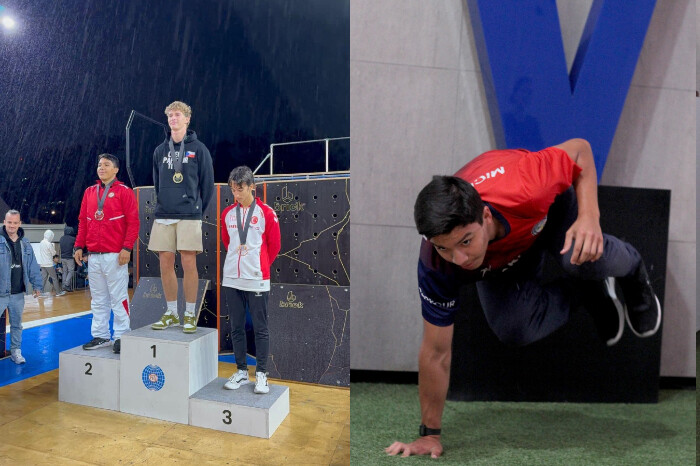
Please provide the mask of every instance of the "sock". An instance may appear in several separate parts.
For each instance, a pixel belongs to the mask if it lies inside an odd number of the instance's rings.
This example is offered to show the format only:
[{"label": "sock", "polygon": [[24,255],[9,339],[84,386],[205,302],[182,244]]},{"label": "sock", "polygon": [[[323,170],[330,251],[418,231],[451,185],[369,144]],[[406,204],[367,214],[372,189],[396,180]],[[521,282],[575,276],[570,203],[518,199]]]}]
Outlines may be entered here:
[{"label": "sock", "polygon": [[195,303],[186,302],[186,308],[185,313],[191,315],[189,316],[193,316],[195,312]]},{"label": "sock", "polygon": [[166,314],[175,315],[177,315],[177,300],[175,301],[167,301],[167,310]]}]

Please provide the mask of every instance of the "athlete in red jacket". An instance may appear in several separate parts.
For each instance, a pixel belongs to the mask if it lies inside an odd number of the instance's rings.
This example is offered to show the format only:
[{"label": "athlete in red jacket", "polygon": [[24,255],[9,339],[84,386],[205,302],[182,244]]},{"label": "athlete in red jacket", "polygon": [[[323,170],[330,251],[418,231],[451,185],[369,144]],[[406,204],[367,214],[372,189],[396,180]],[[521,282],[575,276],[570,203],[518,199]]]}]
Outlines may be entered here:
[{"label": "athlete in red jacket", "polygon": [[114,313],[114,353],[120,353],[120,336],[130,329],[128,291],[128,264],[131,251],[138,236],[139,226],[138,209],[133,191],[115,178],[120,168],[118,158],[110,154],[101,154],[98,158],[97,173],[100,181],[85,190],[81,205],[78,232],[75,243],[74,258],[78,264],[82,265],[83,249],[86,245],[91,255],[88,266],[93,316],[91,332],[93,339],[82,347],[88,350],[111,344],[109,326],[110,308]]}]

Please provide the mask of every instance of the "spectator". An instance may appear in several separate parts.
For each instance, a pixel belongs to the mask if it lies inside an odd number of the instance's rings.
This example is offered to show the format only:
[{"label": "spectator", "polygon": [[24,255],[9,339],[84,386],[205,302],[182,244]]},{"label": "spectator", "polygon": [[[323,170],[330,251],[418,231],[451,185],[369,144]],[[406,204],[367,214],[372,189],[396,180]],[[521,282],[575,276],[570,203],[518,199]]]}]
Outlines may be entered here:
[{"label": "spectator", "polygon": [[72,254],[75,242],[75,232],[72,227],[66,226],[64,229],[64,233],[59,242],[61,257],[63,275],[62,280],[62,285],[63,291],[68,292],[73,291],[74,287],[74,273],[76,264]]}]

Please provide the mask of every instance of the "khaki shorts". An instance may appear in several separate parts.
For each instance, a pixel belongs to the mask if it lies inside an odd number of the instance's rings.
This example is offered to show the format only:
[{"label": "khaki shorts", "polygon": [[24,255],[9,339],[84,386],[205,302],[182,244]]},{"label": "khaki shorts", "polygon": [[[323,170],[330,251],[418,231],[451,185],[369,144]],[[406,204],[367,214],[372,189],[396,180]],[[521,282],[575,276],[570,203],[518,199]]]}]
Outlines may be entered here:
[{"label": "khaki shorts", "polygon": [[165,225],[154,220],[149,240],[148,249],[152,251],[166,251],[175,253],[177,251],[196,251],[200,254],[203,250],[202,233],[202,220],[181,220],[175,224]]}]

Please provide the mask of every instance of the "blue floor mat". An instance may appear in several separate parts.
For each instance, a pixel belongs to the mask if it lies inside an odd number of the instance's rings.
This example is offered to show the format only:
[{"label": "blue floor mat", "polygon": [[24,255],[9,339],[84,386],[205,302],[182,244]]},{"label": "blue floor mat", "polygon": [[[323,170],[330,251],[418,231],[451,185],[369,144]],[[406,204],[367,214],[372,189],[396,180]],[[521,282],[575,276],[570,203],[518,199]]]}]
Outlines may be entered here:
[{"label": "blue floor mat", "polygon": [[[0,361],[0,387],[53,370],[58,368],[59,356],[60,352],[85,343],[90,340],[91,315],[86,315],[23,330],[22,335],[22,353],[27,362],[21,365],[17,365],[8,357]],[[7,340],[7,348],[9,351],[10,336],[8,333]]]}]

